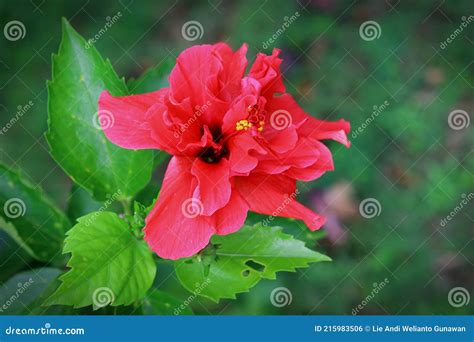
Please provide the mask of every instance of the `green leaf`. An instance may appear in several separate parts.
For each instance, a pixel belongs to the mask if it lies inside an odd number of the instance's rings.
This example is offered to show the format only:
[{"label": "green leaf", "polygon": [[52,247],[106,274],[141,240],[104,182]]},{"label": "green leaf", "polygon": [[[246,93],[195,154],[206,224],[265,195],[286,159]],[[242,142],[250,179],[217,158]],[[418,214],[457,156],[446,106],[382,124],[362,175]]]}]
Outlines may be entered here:
[{"label": "green leaf", "polygon": [[5,231],[19,244],[24,247],[33,256],[37,259],[44,262],[53,262],[60,261],[63,257],[61,253],[65,232],[72,226],[67,218],[43,193],[28,182],[16,172],[0,165],[0,215],[3,219],[0,228]]},{"label": "green leaf", "polygon": [[1,283],[7,280],[12,276],[29,266],[29,264],[33,259],[30,254],[20,247],[10,235],[4,231],[0,229],[0,259],[1,261],[0,266],[1,270],[0,275],[0,283]]},{"label": "green leaf", "polygon": [[35,253],[21,237],[13,224],[5,221],[1,216],[0,219],[0,230],[2,230],[8,234],[16,244],[24,250],[32,257],[36,259],[40,259],[39,258]]},{"label": "green leaf", "polygon": [[145,298],[143,302],[142,307],[143,314],[148,315],[193,315],[193,313],[187,302],[176,298],[172,296],[165,292],[159,290],[153,289]]},{"label": "green leaf", "polygon": [[282,232],[282,227],[264,227],[260,225],[254,226],[245,226],[236,233],[225,236],[214,236],[209,246],[198,255],[192,258],[178,260],[175,264],[175,270],[178,277],[185,288],[194,293],[211,299],[217,302],[222,298],[229,298],[234,299],[237,293],[246,292],[263,278],[268,279],[275,279],[278,271],[287,271],[294,272],[296,268],[307,267],[310,262],[330,261],[330,258],[307,248],[304,243]]},{"label": "green leaf", "polygon": [[313,246],[319,240],[325,238],[327,234],[326,230],[322,229],[311,231],[302,221],[291,218],[279,217],[265,215],[249,212],[246,220],[246,224],[250,225],[260,223],[265,226],[278,226],[283,227],[284,231],[289,234],[293,236],[297,239],[303,241],[308,246]]},{"label": "green leaf", "polygon": [[78,218],[82,216],[86,215],[91,212],[99,210],[103,205],[103,203],[95,200],[94,199],[89,192],[74,183],[68,201],[67,214],[70,219],[74,221]]},{"label": "green leaf", "polygon": [[168,77],[172,68],[174,64],[174,61],[168,58],[159,63],[158,65],[145,71],[139,78],[135,79],[131,79],[127,82],[130,93],[134,94],[138,94],[150,92],[158,90],[169,86]]},{"label": "green leaf", "polygon": [[134,236],[126,222],[114,213],[110,212],[94,212],[78,219],[78,223],[69,231],[65,242],[64,253],[71,253],[72,255],[68,263],[69,271],[60,277],[61,284],[54,294],[46,300],[45,305],[53,305],[57,304],[72,305],[77,308],[94,304],[95,309],[107,305],[129,305],[143,298],[154,280],[156,269],[152,254],[145,243]]},{"label": "green leaf", "polygon": [[30,314],[34,312],[37,314],[44,314],[46,308],[41,308],[40,303],[45,299],[45,294],[60,274],[60,270],[53,268],[41,268],[19,273],[11,278],[4,284],[0,288],[0,314],[9,315]]},{"label": "green leaf", "polygon": [[153,162],[153,152],[149,150],[136,151],[123,149],[108,141],[97,123],[98,98],[102,91],[107,90],[116,96],[128,94],[124,80],[119,78],[108,60],[104,61],[93,45],[86,49],[86,42],[69,24],[66,20],[63,20],[63,35],[58,55],[53,55],[53,65],[52,80],[48,84],[48,110],[49,114],[47,138],[52,156],[70,177],[78,184],[92,192],[97,200],[103,201],[119,191],[120,198],[131,197],[148,183],[151,177]]},{"label": "green leaf", "polygon": [[154,165],[155,167],[160,165],[166,161],[170,158],[170,155],[164,151],[158,150],[156,150],[155,153],[154,161]]}]

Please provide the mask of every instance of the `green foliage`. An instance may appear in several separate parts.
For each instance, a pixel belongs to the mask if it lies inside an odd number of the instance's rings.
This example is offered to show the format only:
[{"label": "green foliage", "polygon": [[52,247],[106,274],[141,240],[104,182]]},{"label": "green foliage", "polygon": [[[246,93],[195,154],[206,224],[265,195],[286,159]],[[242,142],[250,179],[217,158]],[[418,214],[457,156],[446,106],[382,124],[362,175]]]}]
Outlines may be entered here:
[{"label": "green foliage", "polygon": [[34,187],[16,172],[7,168],[0,164],[0,201],[3,207],[0,211],[0,229],[5,230],[9,234],[36,259],[46,262],[58,262],[61,258],[61,250],[66,230],[72,225],[64,214],[39,190]]},{"label": "green foliage", "polygon": [[168,87],[168,76],[171,70],[175,63],[173,59],[167,58],[154,67],[149,69],[142,74],[139,78],[135,79],[131,79],[127,81],[127,85],[129,89],[131,94],[139,94],[148,92],[152,92],[163,88]]},{"label": "green foliage", "polygon": [[45,305],[72,305],[77,308],[94,304],[95,308],[104,304],[100,295],[109,296],[108,303],[113,306],[132,304],[142,299],[152,284],[156,271],[156,267],[151,252],[143,241],[137,239],[130,230],[127,224],[114,213],[108,212],[94,212],[79,219],[77,224],[69,231],[65,242],[64,253],[71,253],[71,257],[68,263],[69,271],[60,277],[62,283],[55,293],[46,301]]},{"label": "green foliage", "polygon": [[95,200],[88,191],[84,189],[77,185],[73,185],[68,201],[67,212],[68,217],[73,221],[80,217],[85,215],[91,212],[99,210],[103,204],[100,202]]},{"label": "green foliage", "polygon": [[234,298],[237,293],[246,292],[262,279],[276,279],[276,272],[285,271],[293,272],[297,268],[307,267],[310,262],[330,261],[330,258],[305,247],[303,242],[296,240],[291,236],[283,233],[281,227],[264,227],[260,225],[246,226],[237,232],[226,236],[214,236],[211,242],[211,246],[198,256],[191,258],[178,260],[175,265],[176,273],[184,287],[190,291],[218,302],[220,298]]},{"label": "green foliage", "polygon": [[[14,275],[26,268],[34,261],[33,257],[24,249],[7,233],[4,230],[0,229],[0,258],[1,262],[0,283],[4,282]],[[13,233],[16,234],[16,231]]]},{"label": "green foliage", "polygon": [[178,299],[172,296],[165,292],[159,290],[153,289],[147,295],[143,301],[142,308],[143,314],[148,315],[192,315],[193,313],[189,305],[185,305],[184,301]]},{"label": "green foliage", "polygon": [[54,282],[61,273],[60,270],[53,268],[41,268],[23,272],[17,274],[0,287],[0,298],[6,299],[0,307],[0,314],[5,315],[38,314],[45,314],[46,308],[41,309],[41,305],[44,300],[46,295]]},{"label": "green foliage", "polygon": [[[53,56],[53,72],[52,81],[48,83],[48,110],[49,114],[47,139],[51,149],[51,154],[68,175],[77,183],[92,192],[95,198],[103,201],[118,192],[121,198],[131,197],[146,185],[150,180],[153,162],[153,151],[138,151],[126,150],[114,145],[106,139],[98,123],[98,97],[102,91],[107,90],[116,96],[126,95],[128,91],[124,81],[118,77],[109,61],[103,59],[93,46],[87,47],[84,39],[71,27],[67,21],[63,19],[63,35],[58,55]],[[113,120],[113,114],[104,115],[109,120]]]},{"label": "green foliage", "polygon": [[2,230],[20,247],[25,251],[32,257],[36,259],[38,259],[38,257],[35,253],[21,237],[13,224],[9,222],[6,222],[1,216],[0,219],[0,230]]}]

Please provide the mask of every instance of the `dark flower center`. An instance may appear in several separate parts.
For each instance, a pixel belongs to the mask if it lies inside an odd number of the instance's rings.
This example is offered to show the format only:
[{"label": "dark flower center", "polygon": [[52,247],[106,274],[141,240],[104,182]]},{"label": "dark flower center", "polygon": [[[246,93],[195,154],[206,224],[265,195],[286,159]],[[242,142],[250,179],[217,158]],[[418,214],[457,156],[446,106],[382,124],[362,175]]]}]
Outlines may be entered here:
[{"label": "dark flower center", "polygon": [[199,155],[199,158],[208,163],[215,163],[219,162],[221,158],[228,156],[228,151],[225,145],[221,129],[220,127],[209,128],[212,135],[213,144],[211,146],[207,146],[203,149]]}]

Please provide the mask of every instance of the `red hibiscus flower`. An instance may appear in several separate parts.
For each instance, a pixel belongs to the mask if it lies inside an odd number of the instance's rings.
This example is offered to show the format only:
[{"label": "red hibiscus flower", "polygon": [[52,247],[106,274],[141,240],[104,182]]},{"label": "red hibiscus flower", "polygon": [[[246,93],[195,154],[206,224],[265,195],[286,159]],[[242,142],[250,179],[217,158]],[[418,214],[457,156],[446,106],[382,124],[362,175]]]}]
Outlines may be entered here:
[{"label": "red hibiscus flower", "polygon": [[108,139],[119,146],[129,149],[161,149],[173,155],[166,172],[158,200],[146,219],[145,239],[153,250],[162,258],[175,259],[194,255],[206,246],[213,234],[225,235],[235,232],[243,225],[249,210],[258,213],[302,220],[312,230],[320,228],[325,219],[296,201],[296,180],[311,181],[334,168],[331,153],[320,140],[333,139],[349,147],[347,137],[350,127],[347,121],[328,122],[315,119],[306,114],[286,91],[280,70],[279,50],[274,50],[271,56],[259,54],[245,77],[247,45],[243,45],[236,53],[225,43],[195,46],[181,53],[169,77],[170,87],[146,94],[114,97],[104,90],[99,99],[99,111],[107,111],[113,114],[115,124],[103,128]]}]

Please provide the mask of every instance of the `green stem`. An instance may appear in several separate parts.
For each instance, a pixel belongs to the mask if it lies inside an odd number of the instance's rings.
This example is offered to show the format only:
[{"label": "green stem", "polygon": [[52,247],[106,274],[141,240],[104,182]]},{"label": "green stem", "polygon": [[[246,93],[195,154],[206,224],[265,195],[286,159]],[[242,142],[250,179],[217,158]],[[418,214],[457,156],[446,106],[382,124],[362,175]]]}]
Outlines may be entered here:
[{"label": "green stem", "polygon": [[125,199],[120,201],[122,205],[124,212],[125,215],[132,215],[132,212],[130,208],[130,201],[129,199]]}]

